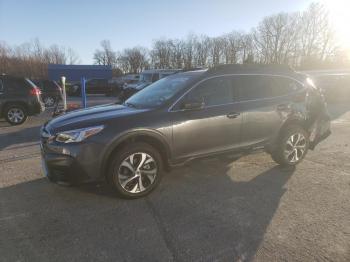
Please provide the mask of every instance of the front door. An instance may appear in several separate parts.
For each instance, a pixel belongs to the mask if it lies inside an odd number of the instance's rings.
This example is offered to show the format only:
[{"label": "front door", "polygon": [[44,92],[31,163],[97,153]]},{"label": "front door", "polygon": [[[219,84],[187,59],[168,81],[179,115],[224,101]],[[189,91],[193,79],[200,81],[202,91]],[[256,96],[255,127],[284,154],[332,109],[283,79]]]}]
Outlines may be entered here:
[{"label": "front door", "polygon": [[[173,126],[173,138],[174,158],[178,159],[199,156],[233,149],[239,146],[240,142],[240,132],[242,121],[242,116],[240,112],[239,106],[233,103],[234,99],[231,77],[215,77],[204,81],[195,87],[177,103],[172,112]],[[201,109],[186,109],[183,105],[194,101],[200,101],[204,103]]]}]

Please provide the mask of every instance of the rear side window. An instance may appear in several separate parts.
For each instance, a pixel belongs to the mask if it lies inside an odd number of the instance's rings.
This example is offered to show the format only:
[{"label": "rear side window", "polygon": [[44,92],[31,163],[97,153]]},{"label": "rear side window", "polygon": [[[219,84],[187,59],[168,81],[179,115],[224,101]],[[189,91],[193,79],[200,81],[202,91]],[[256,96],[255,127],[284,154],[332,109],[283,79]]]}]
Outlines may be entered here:
[{"label": "rear side window", "polygon": [[31,86],[28,82],[23,79],[11,78],[7,79],[4,79],[4,87],[5,87],[7,92],[14,93],[22,94],[27,93],[28,89],[32,87]]},{"label": "rear side window", "polygon": [[250,75],[248,76],[240,76],[234,77],[233,81],[233,85],[235,89],[237,89],[240,102],[241,101],[254,100],[258,99],[271,98],[286,95],[293,92],[297,91],[301,88],[300,84],[293,80],[285,77],[276,76],[254,75]]},{"label": "rear side window", "polygon": [[205,103],[205,107],[218,105],[222,105],[227,104],[233,102],[232,83],[230,77],[217,77],[206,80],[193,89],[185,98],[187,100],[193,100],[193,99],[202,101]]},{"label": "rear side window", "polygon": [[53,81],[46,81],[43,83],[44,89],[51,90],[57,89],[57,87]]}]

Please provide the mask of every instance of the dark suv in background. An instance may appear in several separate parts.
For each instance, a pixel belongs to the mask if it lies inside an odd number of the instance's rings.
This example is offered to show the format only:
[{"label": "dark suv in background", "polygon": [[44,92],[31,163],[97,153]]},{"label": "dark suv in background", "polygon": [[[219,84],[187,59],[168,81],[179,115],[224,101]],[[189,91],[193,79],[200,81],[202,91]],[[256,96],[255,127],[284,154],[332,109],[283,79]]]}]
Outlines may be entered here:
[{"label": "dark suv in background", "polygon": [[34,81],[33,81],[36,85],[41,91],[41,96],[44,103],[46,107],[52,107],[57,103],[63,100],[63,96],[61,87],[60,87],[56,81],[48,80],[36,80]]},{"label": "dark suv in background", "polygon": [[159,183],[164,169],[183,164],[193,159],[229,153],[244,154],[258,149],[266,150],[279,165],[293,166],[301,162],[309,148],[312,149],[330,134],[330,121],[322,92],[305,76],[282,66],[234,65],[227,65],[204,70],[181,73],[169,76],[150,85],[130,98],[123,104],[108,105],[72,112],[54,119],[43,126],[41,134],[42,160],[45,172],[50,180],[68,183],[106,179],[111,186],[123,197],[134,198],[146,195]]},{"label": "dark suv in background", "polygon": [[5,75],[0,75],[0,117],[5,118],[7,122],[13,125],[17,125],[21,124],[25,122],[28,116],[34,115],[43,112],[45,108],[40,96],[41,92],[30,79],[16,77]]},{"label": "dark suv in background", "polygon": [[[96,79],[91,79],[87,80],[85,86],[86,90],[86,94],[102,94],[109,95],[113,93],[112,87],[109,83],[108,79],[104,79],[94,78]],[[80,96],[81,94],[81,83],[76,83],[68,90],[68,94],[71,95]]]}]

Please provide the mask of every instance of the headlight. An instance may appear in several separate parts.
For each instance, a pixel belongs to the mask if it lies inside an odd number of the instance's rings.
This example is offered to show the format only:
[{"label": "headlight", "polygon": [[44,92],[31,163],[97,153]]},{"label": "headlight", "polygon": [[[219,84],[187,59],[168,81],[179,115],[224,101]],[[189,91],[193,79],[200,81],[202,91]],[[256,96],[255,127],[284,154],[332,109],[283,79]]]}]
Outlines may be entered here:
[{"label": "headlight", "polygon": [[56,140],[57,142],[66,143],[71,143],[80,142],[91,136],[92,136],[98,133],[103,130],[104,126],[100,124],[100,126],[91,127],[73,130],[62,132],[56,134]]}]

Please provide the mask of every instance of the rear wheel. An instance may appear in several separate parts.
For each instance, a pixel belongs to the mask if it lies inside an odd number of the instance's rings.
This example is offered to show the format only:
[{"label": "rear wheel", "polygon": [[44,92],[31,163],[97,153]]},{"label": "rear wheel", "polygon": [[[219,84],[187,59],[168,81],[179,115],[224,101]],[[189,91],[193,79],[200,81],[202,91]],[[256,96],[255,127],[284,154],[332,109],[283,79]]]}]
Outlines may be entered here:
[{"label": "rear wheel", "polygon": [[277,145],[275,149],[271,153],[273,160],[279,164],[285,166],[292,166],[296,165],[301,162],[307,153],[309,146],[309,135],[302,127],[295,125],[290,126],[286,127],[281,135]]},{"label": "rear wheel", "polygon": [[19,105],[9,105],[11,106],[7,106],[4,111],[4,115],[7,122],[12,125],[19,125],[25,122],[28,116],[24,107]]},{"label": "rear wheel", "polygon": [[56,101],[57,100],[53,97],[51,96],[48,96],[44,97],[43,101],[46,107],[53,107],[55,105]]},{"label": "rear wheel", "polygon": [[160,181],[162,176],[163,165],[161,157],[157,150],[148,144],[144,143],[135,143],[118,151],[111,162],[107,176],[109,184],[115,189],[120,196],[132,199],[144,196],[151,192],[156,187]]}]

